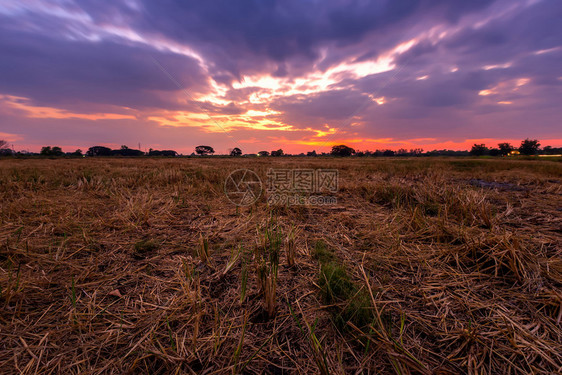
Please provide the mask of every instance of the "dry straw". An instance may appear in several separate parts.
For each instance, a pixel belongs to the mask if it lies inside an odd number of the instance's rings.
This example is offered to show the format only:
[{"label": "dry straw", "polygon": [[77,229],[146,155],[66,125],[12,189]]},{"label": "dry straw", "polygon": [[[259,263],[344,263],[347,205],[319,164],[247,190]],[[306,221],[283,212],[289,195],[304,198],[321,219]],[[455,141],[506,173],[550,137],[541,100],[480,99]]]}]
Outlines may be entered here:
[{"label": "dry straw", "polygon": [[[264,178],[269,168],[338,168],[340,184],[336,206],[267,206],[264,198],[251,207],[236,208],[223,196],[224,160],[210,158],[165,160],[103,159],[65,160],[0,160],[0,374],[53,374],[308,373],[312,374],[377,373],[503,374],[560,373],[562,369],[562,241],[561,237],[562,165],[552,161],[443,159],[301,158],[229,159],[231,169],[250,168]],[[475,179],[499,184],[471,184]]]}]

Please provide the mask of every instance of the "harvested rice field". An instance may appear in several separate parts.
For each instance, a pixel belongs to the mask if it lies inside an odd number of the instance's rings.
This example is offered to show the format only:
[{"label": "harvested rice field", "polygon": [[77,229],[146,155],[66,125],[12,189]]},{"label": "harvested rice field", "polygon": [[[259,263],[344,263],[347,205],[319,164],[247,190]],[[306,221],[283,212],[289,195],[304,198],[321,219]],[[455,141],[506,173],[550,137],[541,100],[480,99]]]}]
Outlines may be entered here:
[{"label": "harvested rice field", "polygon": [[[541,160],[438,158],[207,158],[147,159],[112,158],[0,160],[0,374],[400,374],[534,374],[562,373],[562,162]],[[272,204],[266,192],[269,170],[337,170],[337,187],[327,204]],[[229,173],[239,169],[251,169],[264,185],[257,201],[237,207],[226,193]]]}]

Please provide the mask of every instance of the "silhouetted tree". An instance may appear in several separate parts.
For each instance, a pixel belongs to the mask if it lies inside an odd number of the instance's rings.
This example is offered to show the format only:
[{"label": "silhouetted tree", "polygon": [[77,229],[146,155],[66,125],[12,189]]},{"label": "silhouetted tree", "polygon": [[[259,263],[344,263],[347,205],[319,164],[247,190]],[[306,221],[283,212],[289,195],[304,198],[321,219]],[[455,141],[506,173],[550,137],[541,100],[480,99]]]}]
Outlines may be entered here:
[{"label": "silhouetted tree", "polygon": [[79,149],[75,150],[72,154],[74,156],[83,156],[83,153],[81,149]]},{"label": "silhouetted tree", "polygon": [[337,145],[332,147],[332,149],[331,154],[335,156],[344,156],[342,157],[349,156],[355,154],[355,150],[352,148],[345,145]]},{"label": "silhouetted tree", "polygon": [[499,150],[499,154],[503,156],[506,156],[510,154],[510,152],[514,150],[514,148],[510,143],[504,142],[506,143],[500,143],[498,144]]},{"label": "silhouetted tree", "polygon": [[496,156],[501,155],[501,150],[496,148],[491,148],[489,151],[489,155],[492,156]]},{"label": "silhouetted tree", "polygon": [[64,153],[61,148],[62,147],[55,146],[53,147],[49,146],[45,146],[41,148],[40,155],[47,156],[62,156],[65,154]]},{"label": "silhouetted tree", "polygon": [[102,146],[92,146],[94,147],[90,147],[86,153],[86,156],[92,157],[103,156],[110,156],[112,151],[110,148]]},{"label": "silhouetted tree", "polygon": [[423,149],[421,148],[417,148],[413,149],[410,149],[410,154],[413,156],[421,156],[423,152]]},{"label": "silhouetted tree", "polygon": [[540,144],[538,140],[525,139],[525,140],[521,142],[521,146],[519,148],[519,152],[524,155],[535,155],[537,152],[540,146]]},{"label": "silhouetted tree", "polygon": [[258,156],[269,156],[269,152],[267,151],[259,151],[258,154]]},{"label": "silhouetted tree", "polygon": [[391,150],[386,150],[383,152],[383,156],[389,157],[387,156],[394,156],[395,154],[395,152]]},{"label": "silhouetted tree", "polygon": [[242,150],[240,148],[236,147],[232,149],[230,153],[230,156],[236,157],[237,156],[241,156],[242,154]]},{"label": "silhouetted tree", "polygon": [[111,151],[111,154],[117,156],[143,156],[144,152],[140,150],[135,149],[131,149],[127,146],[126,145],[122,145],[120,149],[114,150]]},{"label": "silhouetted tree", "polygon": [[271,156],[275,156],[275,157],[279,156],[283,156],[284,154],[283,150],[281,149],[277,150],[271,151]]},{"label": "silhouetted tree", "polygon": [[315,150],[314,150],[310,152],[309,153],[308,151],[306,155],[309,156],[317,156],[317,154]]},{"label": "silhouetted tree", "polygon": [[474,156],[480,156],[484,155],[488,152],[488,148],[484,145],[486,144],[474,144],[471,149],[470,154]]},{"label": "silhouetted tree", "polygon": [[398,150],[397,149],[396,155],[399,156],[408,156],[408,151],[406,149],[402,148]]},{"label": "silhouetted tree", "polygon": [[177,156],[177,152],[173,150],[157,150],[149,149],[148,156],[160,156],[173,157]]},{"label": "silhouetted tree", "polygon": [[45,156],[50,156],[52,151],[51,147],[49,146],[45,146],[41,148],[40,155]]},{"label": "silhouetted tree", "polygon": [[555,155],[562,154],[562,147],[560,148],[554,148],[551,146],[545,146],[540,153],[546,155]]},{"label": "silhouetted tree", "polygon": [[8,149],[8,142],[4,140],[0,140],[0,156],[10,156],[14,154],[13,149],[12,151],[9,147]]},{"label": "silhouetted tree", "polygon": [[195,152],[200,155],[205,155],[214,154],[215,152],[215,150],[210,146],[200,145],[202,146],[198,146],[195,148]]}]

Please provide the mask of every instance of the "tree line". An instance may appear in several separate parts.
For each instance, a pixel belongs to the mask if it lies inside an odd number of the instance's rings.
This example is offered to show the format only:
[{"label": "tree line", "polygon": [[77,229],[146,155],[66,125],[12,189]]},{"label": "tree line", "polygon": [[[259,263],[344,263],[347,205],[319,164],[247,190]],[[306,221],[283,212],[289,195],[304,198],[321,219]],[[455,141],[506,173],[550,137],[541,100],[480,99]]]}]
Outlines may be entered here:
[{"label": "tree line", "polygon": [[[310,157],[319,156],[358,157],[369,156],[373,157],[414,156],[503,156],[519,154],[524,155],[557,155],[562,154],[562,148],[556,148],[549,146],[542,147],[538,139],[524,139],[518,148],[506,142],[499,143],[497,148],[489,148],[484,144],[474,144],[470,151],[442,150],[425,151],[421,148],[390,150],[391,149],[357,151],[351,147],[344,145],[334,145],[330,152],[317,153],[315,150],[298,154],[285,154],[282,149],[267,151],[260,151],[256,154],[244,154],[239,147],[235,147],[229,151],[228,155],[232,157],[249,156],[269,157],[294,156],[306,156]],[[146,156],[155,157],[169,157],[184,156],[173,150],[155,150],[151,148],[146,152],[123,145],[118,150],[103,146],[92,146],[84,153],[79,149],[72,152],[64,152],[60,146],[43,146],[40,153],[16,152],[8,147],[8,142],[0,139],[0,156],[19,156],[36,155],[48,157],[106,157],[111,156],[134,157]],[[215,154],[213,146],[201,145],[195,148],[191,156],[211,156]]]},{"label": "tree line", "polygon": [[541,149],[539,140],[533,139],[526,139],[521,142],[520,147],[515,147],[509,143],[505,142],[503,143],[499,143],[497,148],[489,148],[484,144],[474,144],[470,150],[470,154],[476,156],[481,156],[485,155],[494,156],[504,156],[516,154],[527,155],[535,155],[540,154],[547,155],[562,154],[562,148],[555,148],[551,146],[546,146]]},{"label": "tree line", "polygon": [[524,139],[518,148],[507,142],[499,143],[497,148],[489,148],[484,144],[474,144],[470,151],[442,150],[436,150],[424,152],[421,148],[407,150],[402,148],[396,151],[388,149],[372,151],[356,151],[352,148],[345,145],[341,145],[333,146],[330,154],[336,156],[395,156],[482,156],[487,155],[492,156],[525,155],[529,156],[536,155],[558,155],[562,154],[562,147],[556,148],[551,146],[547,146],[540,148],[540,141],[535,139]]}]

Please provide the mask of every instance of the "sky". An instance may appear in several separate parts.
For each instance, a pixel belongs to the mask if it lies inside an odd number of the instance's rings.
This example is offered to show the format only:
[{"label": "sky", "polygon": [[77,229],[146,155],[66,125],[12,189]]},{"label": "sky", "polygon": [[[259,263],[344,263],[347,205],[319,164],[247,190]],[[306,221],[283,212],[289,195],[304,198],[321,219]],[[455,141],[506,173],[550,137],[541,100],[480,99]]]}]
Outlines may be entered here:
[{"label": "sky", "polygon": [[222,154],[237,146],[245,153],[280,149],[290,153],[329,151],[334,144],[345,144],[361,150],[412,148],[468,150],[473,143],[485,143],[490,147],[507,140],[517,146],[525,138],[540,139],[543,146],[562,147],[562,0],[235,0],[192,1],[188,0],[1,0],[0,5],[0,139],[8,140],[18,150],[38,151],[44,145],[61,146],[66,152],[95,146],[170,149],[189,155],[197,145],[209,145]]}]

